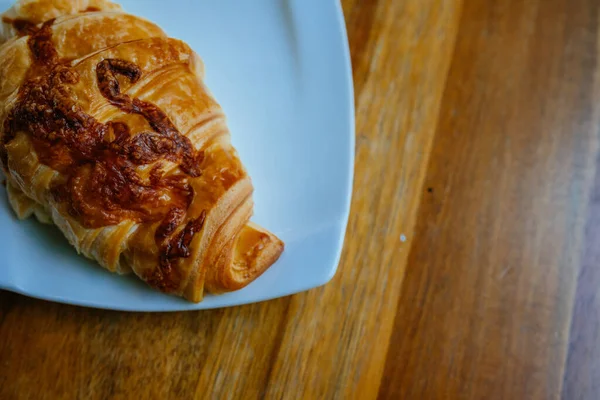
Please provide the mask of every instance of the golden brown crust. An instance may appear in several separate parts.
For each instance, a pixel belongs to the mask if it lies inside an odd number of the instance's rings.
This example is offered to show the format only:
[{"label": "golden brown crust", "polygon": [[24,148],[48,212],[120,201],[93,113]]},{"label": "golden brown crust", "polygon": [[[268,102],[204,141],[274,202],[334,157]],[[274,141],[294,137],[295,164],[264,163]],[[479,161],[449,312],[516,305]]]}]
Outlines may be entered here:
[{"label": "golden brown crust", "polygon": [[274,263],[283,250],[283,243],[272,234],[249,222],[252,211],[252,184],[231,143],[223,112],[202,81],[203,68],[201,60],[185,43],[166,37],[160,29],[148,21],[123,13],[118,6],[106,1],[20,0],[4,17],[3,39],[7,41],[0,48],[0,140],[0,161],[9,179],[9,200],[21,219],[33,214],[55,223],[78,252],[96,260],[107,269],[120,273],[133,272],[152,287],[196,302],[201,300],[205,290],[216,293],[241,289]]},{"label": "golden brown crust", "polygon": [[219,254],[217,261],[207,273],[205,287],[210,293],[217,293],[236,290],[240,289],[247,285],[248,280],[253,280],[259,276],[271,265],[277,261],[284,249],[284,244],[274,235],[265,231],[256,225],[251,223],[243,226],[239,234],[232,237],[225,247]]}]

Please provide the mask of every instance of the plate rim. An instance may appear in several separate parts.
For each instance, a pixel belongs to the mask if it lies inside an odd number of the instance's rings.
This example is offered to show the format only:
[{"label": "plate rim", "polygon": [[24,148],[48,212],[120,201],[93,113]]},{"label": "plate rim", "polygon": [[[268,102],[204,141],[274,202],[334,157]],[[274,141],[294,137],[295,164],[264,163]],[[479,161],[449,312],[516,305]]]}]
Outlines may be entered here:
[{"label": "plate rim", "polygon": [[278,293],[271,295],[260,296],[256,300],[235,302],[223,305],[213,305],[204,302],[192,303],[182,299],[181,307],[166,308],[154,307],[146,309],[135,306],[130,306],[126,303],[118,307],[84,299],[80,300],[48,294],[40,293],[20,287],[15,282],[3,280],[0,274],[0,290],[4,290],[35,299],[81,307],[126,312],[142,312],[146,313],[165,312],[197,311],[233,307],[259,303],[293,295],[320,287],[330,282],[335,276],[339,267],[347,232],[353,195],[355,154],[355,100],[353,75],[347,30],[341,0],[320,1],[323,6],[333,4],[336,23],[335,32],[337,36],[336,41],[341,47],[344,69],[341,71],[345,85],[346,96],[344,109],[346,113],[348,128],[345,153],[348,163],[345,170],[347,178],[344,188],[344,194],[345,201],[341,210],[341,218],[331,225],[339,228],[341,234],[337,235],[337,241],[332,264],[322,279],[313,284],[309,284],[307,288],[294,290],[283,294]]}]

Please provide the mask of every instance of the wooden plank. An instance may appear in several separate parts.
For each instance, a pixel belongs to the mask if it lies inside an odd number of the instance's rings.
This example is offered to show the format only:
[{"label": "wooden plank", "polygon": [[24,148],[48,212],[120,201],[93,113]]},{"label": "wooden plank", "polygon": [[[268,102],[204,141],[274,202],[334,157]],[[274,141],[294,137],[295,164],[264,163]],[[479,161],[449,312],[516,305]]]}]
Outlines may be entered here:
[{"label": "wooden plank", "polygon": [[[597,151],[598,142],[594,142],[592,146],[596,146],[595,175],[589,200],[584,241],[583,257],[579,273],[569,341],[569,348],[564,377],[563,399],[587,399],[594,400],[600,398],[600,283],[600,155]],[[600,92],[600,68],[596,68],[594,99],[598,99]],[[597,133],[599,118],[596,114],[594,121],[594,127]],[[600,53],[600,41],[596,40],[596,55]]]},{"label": "wooden plank", "polygon": [[593,0],[505,0],[501,1],[465,0],[459,31],[426,180],[418,222],[400,300],[380,394],[381,398],[454,399],[547,399],[560,397],[585,216],[597,153],[596,83],[597,67],[598,2]]},{"label": "wooden plank", "polygon": [[345,7],[348,24],[356,87],[357,131],[355,186],[352,210],[341,268],[333,282],[322,290],[291,298],[290,317],[274,367],[267,398],[373,398],[377,394],[402,281],[424,174],[456,31],[461,2],[442,0],[406,0],[402,1],[357,1]]},{"label": "wooden plank", "polygon": [[596,174],[587,221],[584,245],[584,256],[579,274],[570,337],[570,342],[564,379],[563,399],[587,399],[594,400],[600,398],[600,256],[600,174],[600,164],[596,161]]}]

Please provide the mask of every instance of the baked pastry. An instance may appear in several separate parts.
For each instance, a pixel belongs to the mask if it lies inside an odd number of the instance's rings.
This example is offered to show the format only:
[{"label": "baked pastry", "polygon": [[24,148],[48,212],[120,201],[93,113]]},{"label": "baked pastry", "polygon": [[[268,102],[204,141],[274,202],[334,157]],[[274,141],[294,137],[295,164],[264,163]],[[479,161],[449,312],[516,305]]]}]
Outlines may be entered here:
[{"label": "baked pastry", "polygon": [[9,202],[20,219],[34,215],[42,222],[55,224],[77,251],[110,271],[123,274],[132,272],[153,288],[197,302],[201,301],[205,292],[218,293],[240,289],[255,279],[279,258],[284,246],[275,235],[249,221],[253,210],[252,182],[231,143],[223,111],[203,82],[203,62],[186,43],[169,37],[156,25],[144,19],[124,13],[118,5],[106,0],[20,0],[3,15],[0,42],[0,160],[6,179]]}]

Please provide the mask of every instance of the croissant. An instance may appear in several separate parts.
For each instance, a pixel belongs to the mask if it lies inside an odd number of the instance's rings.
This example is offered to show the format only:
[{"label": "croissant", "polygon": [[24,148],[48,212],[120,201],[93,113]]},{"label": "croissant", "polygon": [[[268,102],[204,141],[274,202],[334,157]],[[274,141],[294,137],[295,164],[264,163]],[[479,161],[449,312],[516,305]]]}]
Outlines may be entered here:
[{"label": "croissant", "polygon": [[154,289],[200,303],[205,293],[219,293],[241,289],[258,277],[280,257],[285,245],[272,233],[249,221],[253,211],[252,182],[231,143],[224,112],[203,82],[204,66],[198,55],[184,42],[169,37],[156,25],[144,19],[124,13],[120,6],[107,0],[20,0],[3,14],[0,34],[0,161],[6,180],[9,202],[20,219],[35,215],[41,222],[55,224],[78,253],[97,261],[102,267],[119,274],[133,273]]}]

